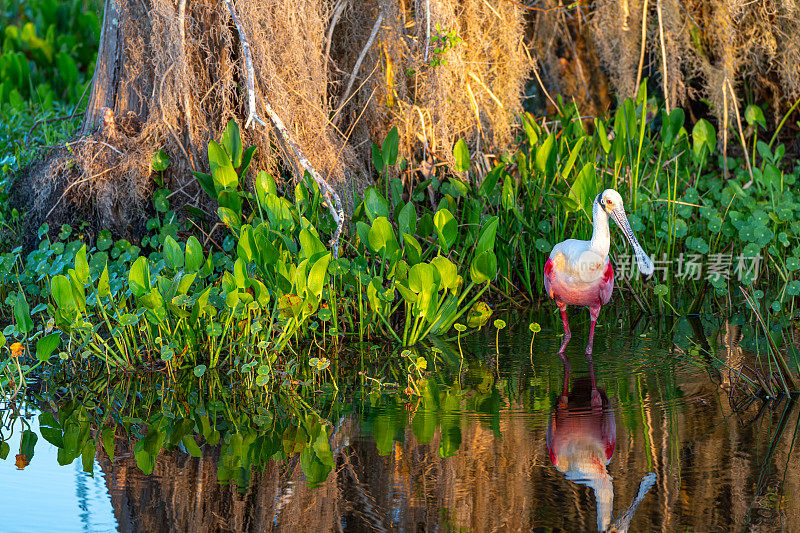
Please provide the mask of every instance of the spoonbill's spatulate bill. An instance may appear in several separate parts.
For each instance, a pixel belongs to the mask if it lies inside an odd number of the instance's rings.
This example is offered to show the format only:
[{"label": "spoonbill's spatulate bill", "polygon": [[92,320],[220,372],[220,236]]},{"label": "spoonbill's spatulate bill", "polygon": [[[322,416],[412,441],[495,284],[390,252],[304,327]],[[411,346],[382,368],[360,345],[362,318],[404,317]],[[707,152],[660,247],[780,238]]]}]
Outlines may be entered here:
[{"label": "spoonbill's spatulate bill", "polygon": [[614,189],[607,189],[595,198],[593,205],[593,233],[590,241],[569,239],[555,245],[552,250],[544,268],[544,283],[547,294],[554,300],[560,309],[564,328],[564,336],[560,351],[561,355],[571,337],[566,311],[567,305],[573,305],[589,307],[591,318],[590,335],[586,351],[587,355],[591,355],[596,321],[601,307],[609,302],[613,290],[614,280],[614,273],[608,257],[610,238],[608,218],[612,217],[633,248],[639,270],[646,276],[653,273],[653,263],[636,239],[626,216],[621,196]]}]

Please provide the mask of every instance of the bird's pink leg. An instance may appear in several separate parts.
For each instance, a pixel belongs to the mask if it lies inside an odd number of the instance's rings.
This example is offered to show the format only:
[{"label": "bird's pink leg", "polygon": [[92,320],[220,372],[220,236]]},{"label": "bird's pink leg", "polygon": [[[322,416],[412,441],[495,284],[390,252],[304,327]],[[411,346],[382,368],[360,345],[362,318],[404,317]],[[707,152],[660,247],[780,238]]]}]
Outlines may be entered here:
[{"label": "bird's pink leg", "polygon": [[565,349],[571,338],[571,334],[568,322],[566,311],[566,304],[556,302],[560,310],[564,329],[564,335],[562,340],[562,344],[559,350],[559,355],[563,356]]},{"label": "bird's pink leg", "polygon": [[596,322],[601,307],[597,307],[590,307],[590,313],[591,319],[589,341],[586,350],[586,355],[590,360],[593,348],[593,340]]}]

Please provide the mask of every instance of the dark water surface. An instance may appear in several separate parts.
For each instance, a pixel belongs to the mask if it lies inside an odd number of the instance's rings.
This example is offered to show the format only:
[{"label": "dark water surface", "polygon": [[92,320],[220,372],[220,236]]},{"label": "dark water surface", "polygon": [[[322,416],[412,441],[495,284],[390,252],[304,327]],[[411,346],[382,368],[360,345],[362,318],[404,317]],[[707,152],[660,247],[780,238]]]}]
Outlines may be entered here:
[{"label": "dark water surface", "polygon": [[[686,340],[699,332],[685,321],[670,324],[604,325],[598,329],[592,365],[583,354],[587,326],[577,315],[565,365],[558,354],[557,324],[548,313],[531,349],[527,315],[499,333],[500,346],[496,349],[493,328],[461,341],[466,360],[455,370],[430,369],[452,377],[430,381],[421,398],[374,393],[352,402],[330,420],[329,442],[334,468],[317,483],[307,483],[308,458],[302,454],[267,462],[239,485],[218,483],[226,458],[219,446],[203,445],[203,458],[192,457],[180,448],[159,453],[152,475],[144,475],[135,462],[133,441],[118,433],[113,463],[98,442],[92,474],[85,473],[80,457],[67,466],[59,466],[58,449],[40,437],[29,465],[19,471],[14,465],[24,417],[9,417],[10,404],[5,403],[2,436],[12,447],[7,459],[0,464],[0,531],[533,531],[800,531],[800,465],[794,450],[800,409],[790,400],[767,402],[729,395],[731,376],[721,361],[733,366],[756,357],[739,346],[739,338],[752,332],[716,318],[699,323],[705,339]],[[24,420],[38,433],[37,416]],[[440,345],[457,352],[456,342]],[[697,346],[709,342],[707,354]]]}]

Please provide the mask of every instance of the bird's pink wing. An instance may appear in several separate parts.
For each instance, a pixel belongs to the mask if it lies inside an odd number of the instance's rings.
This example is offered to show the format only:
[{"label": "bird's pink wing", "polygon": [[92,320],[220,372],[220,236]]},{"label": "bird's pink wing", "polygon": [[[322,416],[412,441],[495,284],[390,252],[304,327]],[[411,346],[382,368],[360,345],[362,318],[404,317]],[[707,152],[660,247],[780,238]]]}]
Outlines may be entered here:
[{"label": "bird's pink wing", "polygon": [[548,258],[545,263],[544,267],[543,276],[543,281],[545,289],[546,294],[551,298],[553,298],[550,287],[550,276],[552,275],[553,265],[552,259]]},{"label": "bird's pink wing", "polygon": [[600,283],[600,297],[602,305],[606,305],[610,300],[612,295],[614,284],[614,271],[609,260],[606,264],[606,268]]}]

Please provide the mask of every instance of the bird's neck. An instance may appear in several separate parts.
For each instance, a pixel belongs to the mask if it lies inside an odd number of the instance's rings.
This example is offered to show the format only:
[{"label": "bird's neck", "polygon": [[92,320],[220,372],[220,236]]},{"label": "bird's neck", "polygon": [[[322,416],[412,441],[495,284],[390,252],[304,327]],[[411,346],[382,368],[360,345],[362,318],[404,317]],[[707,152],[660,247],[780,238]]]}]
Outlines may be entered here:
[{"label": "bird's neck", "polygon": [[609,230],[608,215],[597,203],[593,203],[593,232],[590,244],[590,249],[602,257],[607,257],[610,246],[610,234]]}]

